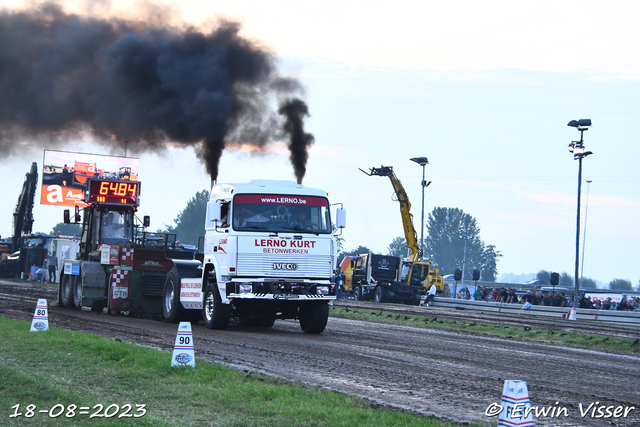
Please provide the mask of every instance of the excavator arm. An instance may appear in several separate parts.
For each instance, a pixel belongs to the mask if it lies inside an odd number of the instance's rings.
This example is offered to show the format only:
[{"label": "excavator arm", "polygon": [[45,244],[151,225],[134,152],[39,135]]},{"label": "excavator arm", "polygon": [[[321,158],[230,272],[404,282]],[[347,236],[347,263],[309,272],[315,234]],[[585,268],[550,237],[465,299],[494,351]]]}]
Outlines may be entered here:
[{"label": "excavator arm", "polygon": [[37,163],[33,161],[30,171],[26,174],[23,188],[18,200],[14,214],[12,246],[11,251],[18,251],[21,247],[23,234],[31,234],[34,220],[33,217],[33,212],[34,199],[38,180]]},{"label": "excavator arm", "polygon": [[391,182],[398,200],[399,201],[405,236],[410,253],[404,263],[409,266],[408,273],[405,279],[409,284],[420,285],[427,289],[433,283],[441,294],[444,287],[444,280],[439,274],[439,269],[431,269],[432,265],[431,261],[426,262],[418,261],[421,257],[416,230],[413,226],[413,216],[410,211],[411,207],[408,197],[404,188],[390,166],[382,166],[379,168],[372,168],[367,172],[361,169],[362,172],[370,176],[384,176],[389,178]]},{"label": "excavator arm", "polygon": [[406,242],[410,252],[408,260],[414,262],[420,258],[420,252],[416,230],[413,225],[413,216],[410,211],[411,207],[407,194],[402,184],[393,171],[393,168],[389,166],[382,166],[379,168],[371,168],[369,172],[359,169],[364,173],[370,176],[384,176],[389,178],[391,182],[398,200],[400,203],[400,208]]}]

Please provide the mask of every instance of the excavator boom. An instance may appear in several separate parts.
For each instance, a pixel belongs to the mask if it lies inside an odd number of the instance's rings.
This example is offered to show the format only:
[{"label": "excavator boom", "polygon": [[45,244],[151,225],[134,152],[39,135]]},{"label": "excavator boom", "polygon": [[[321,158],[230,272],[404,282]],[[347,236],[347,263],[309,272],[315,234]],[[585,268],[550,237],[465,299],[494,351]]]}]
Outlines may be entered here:
[{"label": "excavator boom", "polygon": [[369,172],[359,169],[364,173],[370,176],[384,176],[389,178],[391,182],[398,200],[400,203],[400,208],[406,242],[410,252],[407,260],[414,262],[418,260],[421,255],[418,243],[417,233],[413,225],[413,216],[410,211],[411,204],[404,188],[400,181],[396,176],[391,166],[382,166],[379,168],[371,168]]},{"label": "excavator boom", "polygon": [[370,176],[381,176],[388,177],[391,182],[398,200],[400,203],[400,208],[405,236],[410,253],[407,259],[403,261],[401,280],[412,286],[421,286],[425,288],[430,287],[431,284],[435,284],[438,292],[442,293],[444,288],[444,283],[443,279],[439,274],[439,269],[431,269],[432,265],[431,261],[419,261],[422,255],[419,248],[417,234],[413,224],[413,216],[410,211],[411,207],[408,196],[403,186],[400,181],[396,176],[391,166],[382,166],[379,168],[371,168],[368,172],[360,169],[364,173]]},{"label": "excavator boom", "polygon": [[25,176],[25,181],[14,212],[13,233],[12,244],[11,251],[16,251],[20,249],[22,242],[22,236],[31,233],[34,220],[33,217],[33,211],[34,199],[38,180],[37,163],[33,161],[30,171]]}]

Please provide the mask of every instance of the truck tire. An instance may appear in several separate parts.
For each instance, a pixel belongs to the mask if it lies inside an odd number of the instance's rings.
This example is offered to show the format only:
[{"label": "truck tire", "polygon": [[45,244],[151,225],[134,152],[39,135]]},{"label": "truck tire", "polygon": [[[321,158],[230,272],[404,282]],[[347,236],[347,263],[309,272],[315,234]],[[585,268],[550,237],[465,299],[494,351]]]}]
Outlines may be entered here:
[{"label": "truck tire", "polygon": [[73,278],[76,276],[63,275],[60,285],[60,291],[61,299],[62,303],[65,308],[74,308],[73,289]]},{"label": "truck tire", "polygon": [[184,310],[180,302],[180,284],[176,268],[174,267],[166,275],[164,283],[162,304],[163,312],[163,321],[170,323],[177,323],[181,321]]},{"label": "truck tire", "polygon": [[361,286],[357,286],[354,293],[354,298],[359,301],[363,300],[363,295],[362,288]]},{"label": "truck tire", "polygon": [[379,286],[376,286],[374,294],[374,298],[375,302],[382,303],[386,301],[386,291],[383,287]]},{"label": "truck tire", "polygon": [[230,305],[222,303],[220,295],[215,282],[209,282],[205,289],[203,300],[203,310],[205,325],[210,329],[226,329],[230,320]]},{"label": "truck tire", "polygon": [[324,331],[329,317],[329,308],[328,303],[312,303],[305,307],[301,307],[299,317],[301,329],[306,333],[314,334],[318,334]]},{"label": "truck tire", "polygon": [[82,279],[79,275],[77,276],[72,276],[72,281],[71,279],[72,284],[71,288],[73,293],[73,304],[76,309],[82,309]]}]

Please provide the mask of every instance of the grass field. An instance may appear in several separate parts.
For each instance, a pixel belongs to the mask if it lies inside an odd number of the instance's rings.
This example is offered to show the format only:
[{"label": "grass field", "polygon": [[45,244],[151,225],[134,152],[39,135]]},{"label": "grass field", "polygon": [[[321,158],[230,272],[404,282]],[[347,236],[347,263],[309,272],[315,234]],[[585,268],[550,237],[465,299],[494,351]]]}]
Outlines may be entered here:
[{"label": "grass field", "polygon": [[29,332],[31,322],[12,320],[0,315],[0,426],[73,426],[77,425],[100,426],[280,426],[284,427],[299,426],[396,426],[447,427],[455,424],[415,415],[404,411],[378,407],[365,400],[335,392],[298,386],[267,376],[244,372],[197,359],[196,368],[183,367],[170,368],[171,354],[86,333],[80,333],[52,327],[49,331]]},{"label": "grass field", "polygon": [[505,326],[492,325],[479,322],[460,321],[438,318],[434,316],[423,317],[399,315],[395,313],[378,310],[349,309],[344,307],[333,307],[330,311],[330,315],[334,317],[349,318],[386,323],[410,325],[415,327],[430,328],[453,331],[462,331],[482,335],[531,341],[596,350],[601,350],[619,353],[636,355],[640,354],[640,339],[633,340],[608,337],[606,334],[598,335],[570,332],[555,331],[538,328],[517,328]]}]

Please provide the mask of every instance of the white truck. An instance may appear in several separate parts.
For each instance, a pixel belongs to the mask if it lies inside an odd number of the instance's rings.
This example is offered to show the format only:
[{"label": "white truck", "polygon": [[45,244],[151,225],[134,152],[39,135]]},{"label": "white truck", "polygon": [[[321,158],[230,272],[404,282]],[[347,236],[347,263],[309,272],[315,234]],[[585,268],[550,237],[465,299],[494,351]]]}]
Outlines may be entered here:
[{"label": "white truck", "polygon": [[[206,327],[213,329],[226,329],[232,316],[238,318],[240,324],[267,327],[271,327],[276,319],[299,319],[301,328],[305,333],[321,333],[326,327],[329,311],[329,303],[335,299],[336,291],[334,279],[337,257],[337,249],[327,193],[319,189],[306,187],[291,181],[255,180],[248,183],[214,185],[211,191],[205,221],[204,253],[201,278],[181,278],[168,276],[164,286],[163,311],[165,320],[175,322],[194,318],[192,310],[202,311]],[[345,228],[346,212],[342,207],[336,210],[336,229]]]}]

